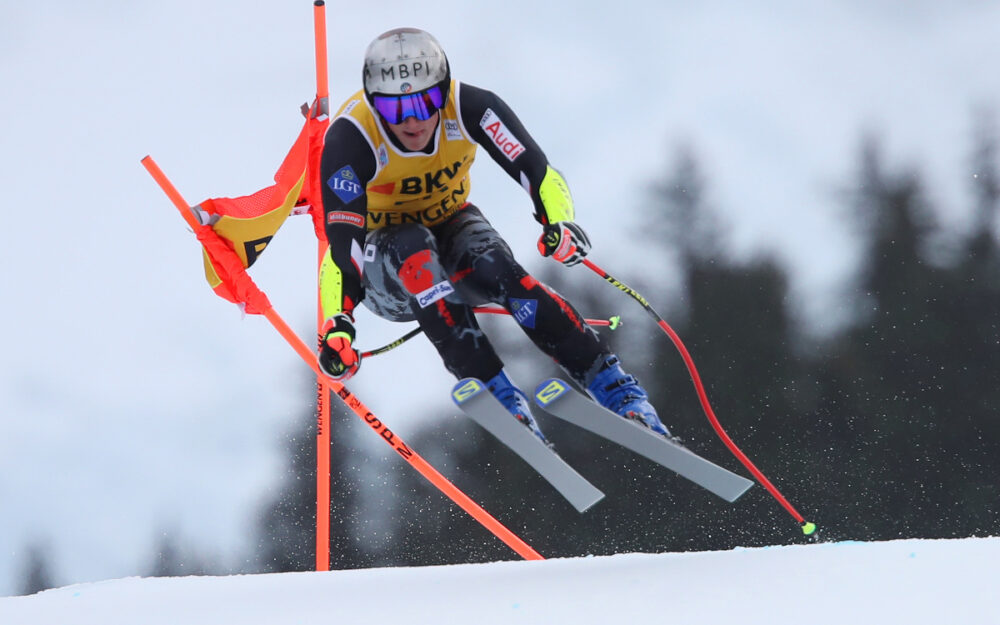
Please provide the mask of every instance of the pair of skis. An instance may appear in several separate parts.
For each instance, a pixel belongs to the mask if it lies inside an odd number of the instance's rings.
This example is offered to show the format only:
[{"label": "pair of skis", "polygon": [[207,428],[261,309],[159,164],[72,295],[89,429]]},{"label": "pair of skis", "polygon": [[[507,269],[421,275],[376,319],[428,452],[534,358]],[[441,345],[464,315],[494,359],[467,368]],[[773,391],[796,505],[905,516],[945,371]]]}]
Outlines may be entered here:
[{"label": "pair of skis", "polygon": [[[561,379],[551,378],[541,383],[535,390],[533,400],[548,413],[624,447],[667,468],[729,502],[733,502],[753,485],[752,481],[722,468],[635,422],[625,419],[590,400]],[[559,492],[579,512],[585,511],[603,498],[604,494],[510,414],[479,379],[465,378],[454,387],[451,397],[464,413],[524,460]]]}]

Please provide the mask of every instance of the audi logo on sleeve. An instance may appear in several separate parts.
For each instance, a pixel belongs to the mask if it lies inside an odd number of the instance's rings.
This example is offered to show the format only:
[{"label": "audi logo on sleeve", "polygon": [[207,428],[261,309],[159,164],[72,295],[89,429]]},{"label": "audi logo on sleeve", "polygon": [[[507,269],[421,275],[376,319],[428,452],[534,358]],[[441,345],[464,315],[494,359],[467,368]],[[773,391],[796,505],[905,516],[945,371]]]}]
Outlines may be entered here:
[{"label": "audi logo on sleeve", "polygon": [[480,126],[486,133],[505,156],[508,160],[513,161],[526,150],[523,145],[505,125],[496,113],[492,109],[488,108],[480,122]]}]

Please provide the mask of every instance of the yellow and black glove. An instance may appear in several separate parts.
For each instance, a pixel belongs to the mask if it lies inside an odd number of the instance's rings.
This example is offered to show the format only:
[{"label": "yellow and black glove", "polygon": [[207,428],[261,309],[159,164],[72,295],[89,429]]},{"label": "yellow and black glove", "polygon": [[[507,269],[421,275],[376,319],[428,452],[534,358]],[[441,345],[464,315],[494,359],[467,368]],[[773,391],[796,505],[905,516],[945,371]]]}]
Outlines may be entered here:
[{"label": "yellow and black glove", "polygon": [[575,213],[572,197],[567,183],[558,170],[546,165],[546,172],[539,188],[539,197],[542,207],[541,213],[538,217],[543,224],[543,233],[538,242],[538,249],[541,255],[552,258],[568,266],[576,265],[587,255],[591,246],[589,239],[584,230],[574,221]]},{"label": "yellow and black glove", "polygon": [[318,363],[322,371],[331,378],[338,381],[346,380],[356,374],[360,366],[361,358],[359,351],[353,348],[352,344],[356,335],[352,317],[347,314],[341,313],[327,319],[321,329],[321,344],[318,359]]},{"label": "yellow and black glove", "polygon": [[563,221],[557,223],[544,225],[543,233],[538,242],[538,249],[541,255],[546,257],[550,256],[569,267],[580,263],[590,250],[591,246],[589,239],[582,227],[571,221]]}]

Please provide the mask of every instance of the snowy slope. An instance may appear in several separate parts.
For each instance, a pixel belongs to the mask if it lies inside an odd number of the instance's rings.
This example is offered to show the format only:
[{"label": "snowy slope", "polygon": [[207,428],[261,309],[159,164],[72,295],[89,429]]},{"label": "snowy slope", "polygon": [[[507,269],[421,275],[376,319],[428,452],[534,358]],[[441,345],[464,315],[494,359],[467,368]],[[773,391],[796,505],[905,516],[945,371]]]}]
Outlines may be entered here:
[{"label": "snowy slope", "polygon": [[878,543],[837,543],[680,554],[636,554],[542,561],[224,577],[135,578],[71,586],[30,596],[0,599],[0,622],[4,625],[74,625],[78,624],[211,625],[341,624],[407,622],[446,625],[465,623],[707,623],[836,625],[878,623],[983,625],[1000,623],[1000,608],[996,599],[1000,538],[953,540],[906,540]]}]

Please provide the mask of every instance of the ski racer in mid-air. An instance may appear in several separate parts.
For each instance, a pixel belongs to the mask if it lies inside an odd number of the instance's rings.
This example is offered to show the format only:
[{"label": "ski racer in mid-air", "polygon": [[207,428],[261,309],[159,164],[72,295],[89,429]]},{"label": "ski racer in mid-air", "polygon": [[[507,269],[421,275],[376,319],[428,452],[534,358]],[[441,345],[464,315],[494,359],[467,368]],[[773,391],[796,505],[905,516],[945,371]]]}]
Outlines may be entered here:
[{"label": "ski racer in mid-air", "polygon": [[453,80],[445,53],[435,38],[421,29],[401,28],[383,33],[370,44],[364,58],[363,87],[340,107],[326,134],[320,170],[329,253],[324,258],[319,276],[324,323],[321,331],[320,366],[332,378],[343,381],[358,372],[361,357],[355,348],[355,308],[362,302],[378,316],[394,321],[417,321],[439,353],[447,369],[458,378],[478,377],[513,416],[547,442],[530,410],[526,395],[509,379],[502,362],[475,319],[473,307],[490,301],[505,308],[539,349],[550,356],[601,405],[664,436],[670,436],[636,378],[626,373],[606,342],[563,297],[531,276],[515,259],[510,248],[475,205],[468,201],[470,169],[479,146],[527,191],[534,205],[534,217],[543,226],[538,251],[567,265],[578,264],[591,248],[588,237],[576,222],[569,187],[509,107],[492,92]]}]

